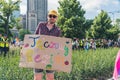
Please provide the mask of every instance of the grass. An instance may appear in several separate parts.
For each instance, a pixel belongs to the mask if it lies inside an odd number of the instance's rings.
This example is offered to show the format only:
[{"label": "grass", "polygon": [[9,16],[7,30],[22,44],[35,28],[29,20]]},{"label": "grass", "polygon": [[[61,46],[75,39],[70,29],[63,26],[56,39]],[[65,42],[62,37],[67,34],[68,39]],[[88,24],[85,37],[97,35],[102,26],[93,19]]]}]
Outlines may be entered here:
[{"label": "grass", "polygon": [[[55,80],[105,80],[111,77],[112,77],[113,67],[114,69],[114,64],[117,52],[118,52],[119,48],[110,48],[108,49],[103,49],[91,50],[87,51],[87,52],[83,50],[79,51],[73,51],[72,58],[72,70],[70,74],[62,72],[55,72]],[[21,68],[19,66],[20,54],[19,56],[20,50],[21,49],[17,48],[15,49],[11,49],[7,57],[4,57],[0,55],[0,80],[33,80],[33,69]]]},{"label": "grass", "polygon": [[33,80],[33,76],[32,78],[33,74],[33,73],[32,69],[20,68],[19,65],[20,54],[19,56],[20,50],[17,48],[13,50],[10,50],[9,54],[5,57],[4,58],[1,54],[0,59],[0,65],[1,63],[0,68],[0,80]]}]

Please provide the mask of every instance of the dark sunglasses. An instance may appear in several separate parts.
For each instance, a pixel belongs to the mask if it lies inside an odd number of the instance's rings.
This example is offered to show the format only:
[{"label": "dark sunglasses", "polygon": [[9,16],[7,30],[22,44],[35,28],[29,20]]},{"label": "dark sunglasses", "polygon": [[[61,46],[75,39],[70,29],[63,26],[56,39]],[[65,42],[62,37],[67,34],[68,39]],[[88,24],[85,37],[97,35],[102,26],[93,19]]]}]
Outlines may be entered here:
[{"label": "dark sunglasses", "polygon": [[55,18],[58,16],[53,15],[49,15],[49,18],[53,18],[51,17]]}]

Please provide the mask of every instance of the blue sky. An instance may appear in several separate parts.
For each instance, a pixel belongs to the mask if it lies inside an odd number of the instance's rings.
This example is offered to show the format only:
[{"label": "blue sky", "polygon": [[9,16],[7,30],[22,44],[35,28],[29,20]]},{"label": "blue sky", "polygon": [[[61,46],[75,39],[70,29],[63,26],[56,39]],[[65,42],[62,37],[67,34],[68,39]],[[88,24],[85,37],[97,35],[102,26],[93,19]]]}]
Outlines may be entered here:
[{"label": "blue sky", "polygon": [[[112,20],[114,19],[112,18],[117,19],[115,18],[120,18],[120,6],[119,8],[120,4],[120,0],[78,0],[82,6],[82,7],[86,12],[85,17],[88,19],[92,19],[96,16],[97,16],[100,11],[103,10],[107,11]],[[56,11],[59,6],[58,1],[59,0],[48,0],[48,10],[52,9],[56,9]],[[22,0],[22,3],[20,5],[21,14],[25,14],[26,12],[26,6],[27,2],[26,1],[28,0]],[[119,14],[118,12],[119,10]]]}]

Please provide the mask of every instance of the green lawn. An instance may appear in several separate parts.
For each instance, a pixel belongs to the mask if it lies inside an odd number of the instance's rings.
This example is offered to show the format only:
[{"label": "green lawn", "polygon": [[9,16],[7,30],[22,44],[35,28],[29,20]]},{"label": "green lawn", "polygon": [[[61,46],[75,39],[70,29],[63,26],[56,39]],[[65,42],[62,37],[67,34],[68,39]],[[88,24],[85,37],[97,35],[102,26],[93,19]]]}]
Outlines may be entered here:
[{"label": "green lawn", "polygon": [[[83,50],[79,51],[73,51],[72,56],[72,70],[70,74],[62,72],[56,72],[55,75],[55,80],[105,80],[112,77],[112,73],[114,68],[114,64],[116,56],[117,53],[119,49],[117,48],[111,48],[107,49],[103,49],[91,50],[87,51],[87,52]],[[21,68],[19,66],[19,61],[20,57],[19,52],[20,54],[20,49],[16,48],[17,49],[11,49],[9,53],[10,54],[6,56],[8,57],[2,57],[4,56],[0,55],[0,80],[33,80],[33,69]]]}]

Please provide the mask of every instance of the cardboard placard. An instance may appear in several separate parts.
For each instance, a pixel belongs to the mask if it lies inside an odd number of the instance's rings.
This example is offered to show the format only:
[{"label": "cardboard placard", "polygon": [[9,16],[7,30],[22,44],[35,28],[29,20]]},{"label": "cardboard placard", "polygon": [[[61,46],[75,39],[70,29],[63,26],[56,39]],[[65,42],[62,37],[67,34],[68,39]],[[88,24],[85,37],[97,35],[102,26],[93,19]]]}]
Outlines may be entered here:
[{"label": "cardboard placard", "polygon": [[21,51],[20,55],[21,54],[19,66],[21,67],[32,68],[42,69],[49,70],[53,70],[67,72],[69,73],[71,70],[72,65],[71,64],[72,48],[72,40],[68,38],[64,38],[51,36],[43,35],[25,35],[24,42],[24,44],[21,50]]}]

